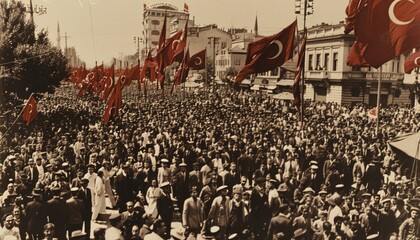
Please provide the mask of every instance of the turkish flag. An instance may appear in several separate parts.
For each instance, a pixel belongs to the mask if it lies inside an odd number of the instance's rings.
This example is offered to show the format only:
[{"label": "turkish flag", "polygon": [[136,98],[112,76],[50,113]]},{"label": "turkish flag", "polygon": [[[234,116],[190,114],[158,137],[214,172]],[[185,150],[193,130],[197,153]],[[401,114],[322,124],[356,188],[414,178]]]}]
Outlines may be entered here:
[{"label": "turkish flag", "polygon": [[409,74],[411,73],[413,69],[420,67],[420,51],[418,51],[408,56],[405,60],[404,67],[405,73]]},{"label": "turkish flag", "polygon": [[[280,66],[293,57],[293,45],[297,24],[296,19],[292,24],[287,27],[277,34],[274,38],[268,37],[271,40],[269,44],[266,45],[261,49],[257,51],[260,52],[250,58],[252,58],[251,62],[241,69],[241,70],[236,77],[235,84],[237,84],[243,80],[247,75],[255,73],[259,73],[268,71]],[[254,49],[248,49],[247,58],[250,57],[250,52],[255,52]]]},{"label": "turkish flag", "polygon": [[277,34],[271,36],[263,38],[249,44],[247,48],[247,53],[245,65],[249,64],[255,56],[261,53],[261,51],[271,43],[277,35]]},{"label": "turkish flag", "polygon": [[344,33],[347,34],[354,30],[354,22],[357,15],[362,7],[364,7],[367,1],[368,0],[349,0],[349,3],[345,11],[346,15],[347,15],[345,28]]},{"label": "turkish flag", "polygon": [[186,53],[180,66],[174,78],[174,81],[172,85],[171,92],[172,94],[175,85],[180,85],[180,83],[182,83],[186,82],[186,78],[188,77],[189,69],[188,64],[189,60],[190,62],[189,49],[187,49]]},{"label": "turkish flag", "polygon": [[166,38],[166,25],[167,19],[166,10],[165,13],[163,25],[160,33],[158,47],[159,49],[164,47],[165,42]]},{"label": "turkish flag", "polygon": [[206,59],[206,49],[203,49],[203,50],[193,55],[189,60],[188,65],[190,70],[198,70],[205,69]]},{"label": "turkish flag", "polygon": [[301,102],[300,82],[302,71],[303,66],[305,58],[306,45],[307,37],[307,33],[306,29],[305,29],[302,43],[299,54],[295,73],[295,77],[293,83],[292,90],[293,88],[294,101],[296,105],[300,106]]},{"label": "turkish flag", "polygon": [[23,111],[23,119],[26,123],[26,125],[28,125],[33,121],[36,119],[38,113],[37,110],[37,103],[32,94],[27,101]]},{"label": "turkish flag", "polygon": [[146,58],[143,66],[141,70],[140,77],[138,78],[140,78],[142,82],[146,79],[150,79],[148,80],[153,81],[156,79],[156,71],[157,63],[155,58],[153,58],[150,51],[147,58]]},{"label": "turkish flag", "polygon": [[362,54],[368,63],[373,67],[378,68],[384,63],[403,53],[420,46],[420,39],[419,35],[420,29],[420,1],[404,0],[371,0],[367,2],[366,6],[362,7],[356,16],[354,24],[355,35],[358,41],[366,45]]},{"label": "turkish flag", "polygon": [[188,25],[188,21],[186,21],[185,27],[180,38],[173,55],[171,63],[175,62],[182,62],[184,53],[184,48],[186,47],[187,39]]},{"label": "turkish flag", "polygon": [[121,90],[122,92],[121,82],[122,81],[118,80],[108,102],[107,106],[105,110],[104,117],[104,123],[107,124],[112,116],[117,116],[118,114],[118,112],[122,105],[122,101]]},{"label": "turkish flag", "polygon": [[356,40],[350,50],[347,60],[347,65],[350,66],[357,66],[366,67],[370,66],[367,62],[363,55],[363,53],[365,50],[367,46],[364,44]]},{"label": "turkish flag", "polygon": [[376,118],[377,116],[377,108],[375,107],[371,109],[368,111],[368,117],[372,118]]},{"label": "turkish flag", "polygon": [[179,31],[170,38],[166,40],[166,42],[163,48],[158,49],[156,58],[158,63],[159,63],[159,70],[163,75],[163,71],[165,67],[171,65],[174,54],[176,49],[180,42],[180,39],[183,33],[182,31]]}]

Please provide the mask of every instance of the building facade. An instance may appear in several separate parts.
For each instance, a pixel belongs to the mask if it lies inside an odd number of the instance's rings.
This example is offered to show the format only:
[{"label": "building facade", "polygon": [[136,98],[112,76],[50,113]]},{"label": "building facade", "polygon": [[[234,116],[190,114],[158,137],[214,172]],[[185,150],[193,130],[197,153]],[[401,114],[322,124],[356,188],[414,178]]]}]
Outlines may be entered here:
[{"label": "building facade", "polygon": [[[372,106],[376,106],[378,89],[378,82],[381,70],[369,67],[355,67],[347,66],[346,61],[355,38],[352,34],[344,35],[344,22],[335,25],[321,24],[308,29],[308,37],[306,50],[305,69],[306,90],[305,97],[316,101],[335,102],[342,104],[350,104],[363,103]],[[382,67],[380,97],[381,106],[386,106],[392,104],[409,104],[409,88],[403,84],[404,76],[404,72],[403,65],[405,57],[402,55],[385,63]]]}]

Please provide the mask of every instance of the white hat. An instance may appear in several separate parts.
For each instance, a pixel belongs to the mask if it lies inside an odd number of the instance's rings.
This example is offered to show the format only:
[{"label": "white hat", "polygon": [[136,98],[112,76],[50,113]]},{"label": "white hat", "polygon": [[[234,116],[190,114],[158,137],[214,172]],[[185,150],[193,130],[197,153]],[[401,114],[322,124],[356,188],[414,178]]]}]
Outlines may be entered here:
[{"label": "white hat", "polygon": [[224,186],[221,186],[217,188],[217,192],[221,191],[228,188],[226,185],[222,185]]}]

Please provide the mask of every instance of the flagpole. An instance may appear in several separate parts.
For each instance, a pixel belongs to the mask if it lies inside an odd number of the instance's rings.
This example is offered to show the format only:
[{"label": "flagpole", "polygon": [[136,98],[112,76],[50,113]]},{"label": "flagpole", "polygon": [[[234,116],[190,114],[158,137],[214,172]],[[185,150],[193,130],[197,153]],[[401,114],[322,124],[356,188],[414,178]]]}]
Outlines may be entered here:
[{"label": "flagpole", "polygon": [[[183,81],[184,70],[183,67],[184,69],[184,64],[186,60],[185,59],[187,51],[188,48],[189,50],[189,41],[184,48],[184,53],[183,60],[181,64],[181,72],[180,81]],[[185,80],[183,83],[183,88],[182,99],[185,100]]]},{"label": "flagpole", "polygon": [[205,63],[205,86],[203,87],[205,87],[204,91],[205,90],[206,99],[208,99],[208,79],[207,64],[207,47],[204,49],[206,49],[205,52],[205,58],[204,58],[206,62]]},{"label": "flagpole", "polygon": [[377,96],[377,97],[376,116],[376,135],[378,138],[379,130],[379,126],[380,110],[380,106],[381,88],[382,70],[382,66],[381,64],[379,71],[378,85]]}]

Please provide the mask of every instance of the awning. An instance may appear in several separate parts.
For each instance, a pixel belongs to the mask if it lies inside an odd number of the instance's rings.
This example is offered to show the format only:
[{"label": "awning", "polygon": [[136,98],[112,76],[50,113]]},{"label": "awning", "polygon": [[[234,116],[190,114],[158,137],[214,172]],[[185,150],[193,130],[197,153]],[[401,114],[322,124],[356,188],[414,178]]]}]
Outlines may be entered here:
[{"label": "awning", "polygon": [[282,92],[273,96],[274,99],[285,100],[293,100],[294,98],[292,93],[288,92]]},{"label": "awning", "polygon": [[253,85],[251,88],[251,90],[259,90],[260,89],[260,85]]},{"label": "awning", "polygon": [[390,142],[389,144],[403,152],[409,156],[418,160],[420,160],[420,156],[417,156],[417,151],[419,150],[420,152],[420,149],[418,149],[420,142],[420,133],[413,133],[406,135],[400,136]]}]

